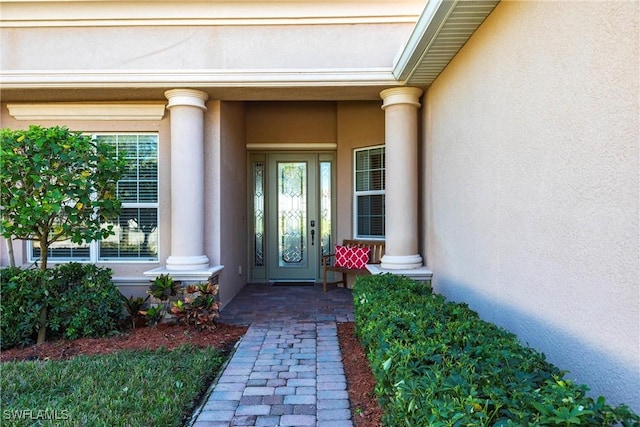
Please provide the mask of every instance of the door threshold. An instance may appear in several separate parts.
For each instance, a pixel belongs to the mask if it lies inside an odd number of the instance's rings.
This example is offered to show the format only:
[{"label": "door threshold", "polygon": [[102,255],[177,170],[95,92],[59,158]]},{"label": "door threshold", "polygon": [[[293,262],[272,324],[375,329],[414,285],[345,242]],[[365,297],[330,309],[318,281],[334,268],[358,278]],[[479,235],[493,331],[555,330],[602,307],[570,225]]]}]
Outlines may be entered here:
[{"label": "door threshold", "polygon": [[316,282],[314,281],[272,281],[274,282],[270,282],[271,286],[315,286]]}]

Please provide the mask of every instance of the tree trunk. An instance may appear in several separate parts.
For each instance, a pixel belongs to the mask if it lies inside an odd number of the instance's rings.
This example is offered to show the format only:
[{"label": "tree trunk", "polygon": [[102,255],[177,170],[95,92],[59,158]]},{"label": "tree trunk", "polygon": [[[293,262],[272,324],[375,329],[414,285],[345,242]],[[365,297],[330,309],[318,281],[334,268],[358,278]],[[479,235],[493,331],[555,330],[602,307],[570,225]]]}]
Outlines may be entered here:
[{"label": "tree trunk", "polygon": [[40,311],[39,322],[39,326],[37,340],[36,344],[43,344],[46,340],[46,329],[48,313],[47,304],[46,301]]},{"label": "tree trunk", "polygon": [[[46,296],[43,306],[40,311],[38,335],[36,344],[43,344],[46,340],[46,331],[48,312],[48,299]],[[41,263],[40,268],[44,274],[47,269],[48,253],[48,247],[47,236],[40,239],[40,261]],[[45,278],[46,276],[43,274],[43,279],[39,286],[49,286]]]},{"label": "tree trunk", "polygon": [[11,267],[15,267],[15,258],[13,248],[13,241],[11,237],[6,239],[7,250],[9,259],[9,262]]}]

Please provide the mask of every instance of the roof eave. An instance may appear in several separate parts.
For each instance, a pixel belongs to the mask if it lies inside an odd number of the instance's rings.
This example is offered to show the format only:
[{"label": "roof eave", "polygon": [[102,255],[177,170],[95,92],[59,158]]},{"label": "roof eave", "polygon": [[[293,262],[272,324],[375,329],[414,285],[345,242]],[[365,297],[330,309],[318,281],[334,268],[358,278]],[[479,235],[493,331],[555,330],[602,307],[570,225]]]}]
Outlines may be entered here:
[{"label": "roof eave", "polygon": [[493,10],[500,0],[429,0],[418,20],[405,46],[396,58],[393,69],[393,74],[397,80],[402,81],[409,85],[428,87],[448,64],[476,30]]}]

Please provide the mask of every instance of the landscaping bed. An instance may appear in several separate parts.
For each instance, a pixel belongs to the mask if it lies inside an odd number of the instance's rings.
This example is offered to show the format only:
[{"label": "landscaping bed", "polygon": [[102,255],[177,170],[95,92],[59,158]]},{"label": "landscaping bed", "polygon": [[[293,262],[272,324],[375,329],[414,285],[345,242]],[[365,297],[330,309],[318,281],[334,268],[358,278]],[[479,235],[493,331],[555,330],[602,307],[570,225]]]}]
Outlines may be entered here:
[{"label": "landscaping bed", "polygon": [[46,342],[40,345],[33,345],[22,348],[14,348],[0,352],[0,361],[59,360],[65,360],[78,355],[92,355],[107,354],[120,350],[155,350],[162,348],[170,350],[187,344],[199,348],[211,346],[226,352],[243,336],[248,327],[225,324],[218,324],[213,331],[201,331],[178,324],[161,324],[155,327],[140,327],[108,337],[98,338],[82,338],[74,340],[63,339]]},{"label": "landscaping bed", "polygon": [[624,405],[612,407],[601,397],[594,399],[586,395],[589,387],[575,383],[565,377],[566,373],[546,361],[543,354],[521,344],[515,335],[481,319],[465,305],[446,301],[441,295],[433,294],[430,288],[403,277],[383,275],[358,278],[353,291],[356,332],[362,343],[376,381],[376,394],[384,412],[382,423],[386,426],[414,425],[445,426],[481,425],[496,426],[581,425],[587,426],[639,426],[640,418]]}]

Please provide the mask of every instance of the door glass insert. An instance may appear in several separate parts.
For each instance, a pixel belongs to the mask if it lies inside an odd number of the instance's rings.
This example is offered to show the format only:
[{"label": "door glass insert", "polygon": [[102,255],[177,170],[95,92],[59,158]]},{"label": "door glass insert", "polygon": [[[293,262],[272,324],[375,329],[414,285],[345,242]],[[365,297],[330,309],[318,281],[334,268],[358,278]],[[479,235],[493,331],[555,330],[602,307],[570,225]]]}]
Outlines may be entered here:
[{"label": "door glass insert", "polygon": [[254,229],[253,233],[254,237],[253,241],[254,245],[254,266],[259,267],[264,267],[264,236],[265,210],[264,187],[264,162],[257,162],[253,164],[253,194],[254,198],[253,203]]},{"label": "door glass insert", "polygon": [[331,253],[331,236],[332,232],[331,223],[332,218],[331,213],[332,209],[331,204],[331,162],[323,161],[320,164],[320,206],[321,228],[321,236],[322,254],[327,255]]},{"label": "door glass insert", "polygon": [[278,162],[277,168],[278,190],[277,202],[278,208],[278,262],[280,267],[297,267],[306,262],[307,209],[307,162]]}]

